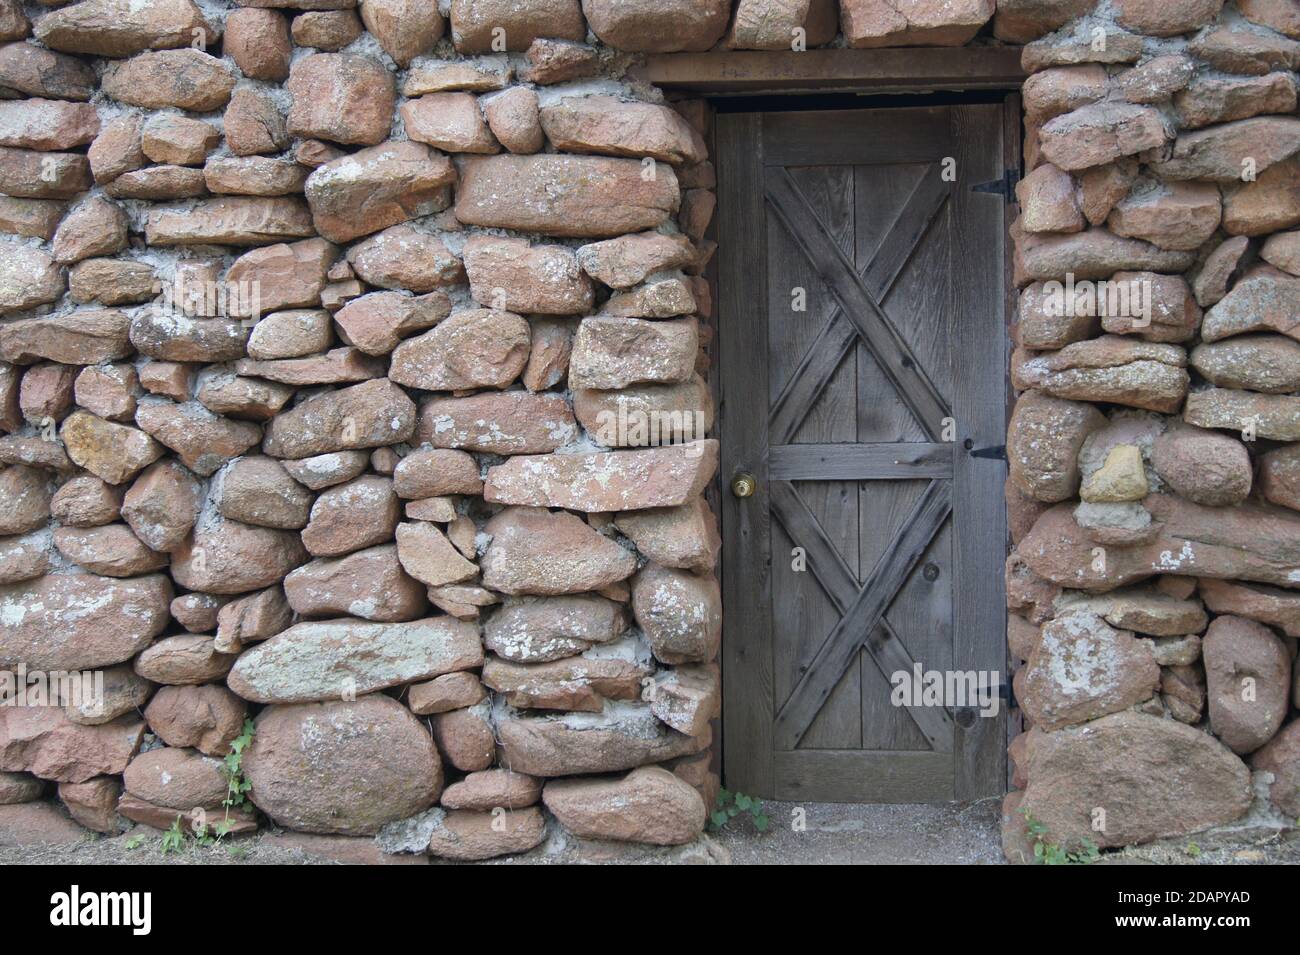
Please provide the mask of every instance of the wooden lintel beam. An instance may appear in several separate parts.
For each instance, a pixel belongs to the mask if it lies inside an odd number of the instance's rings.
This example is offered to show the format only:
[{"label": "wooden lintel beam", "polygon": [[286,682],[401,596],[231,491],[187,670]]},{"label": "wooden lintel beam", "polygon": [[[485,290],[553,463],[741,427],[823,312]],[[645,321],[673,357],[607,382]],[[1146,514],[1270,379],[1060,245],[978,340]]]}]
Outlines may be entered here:
[{"label": "wooden lintel beam", "polygon": [[803,52],[783,51],[724,51],[651,55],[638,71],[640,77],[658,87],[714,94],[817,91],[892,92],[940,90],[1018,89],[1027,76],[1020,64],[1020,47],[960,47],[956,48],[816,49]]}]

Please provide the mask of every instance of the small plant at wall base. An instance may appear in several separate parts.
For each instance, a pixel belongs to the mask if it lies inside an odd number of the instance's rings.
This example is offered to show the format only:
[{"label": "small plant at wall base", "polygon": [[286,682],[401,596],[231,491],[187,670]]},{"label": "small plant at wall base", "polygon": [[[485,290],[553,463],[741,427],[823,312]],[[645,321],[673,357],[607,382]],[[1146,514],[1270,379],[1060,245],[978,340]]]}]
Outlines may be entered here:
[{"label": "small plant at wall base", "polygon": [[231,808],[241,806],[246,802],[246,795],[251,789],[251,783],[244,778],[242,767],[242,756],[252,741],[255,733],[255,726],[251,719],[245,718],[242,733],[232,741],[230,751],[224,758],[224,768],[228,783],[227,797],[223,800],[225,815],[217,827],[218,838],[227,834],[231,829],[230,814]]},{"label": "small plant at wall base", "polygon": [[713,832],[721,831],[737,816],[748,813],[754,827],[760,834],[768,830],[770,818],[763,812],[762,801],[741,793],[734,793],[724,788],[719,790],[714,809],[711,813],[708,826],[709,830]]},{"label": "small plant at wall base", "polygon": [[170,829],[164,832],[161,842],[161,851],[164,855],[174,852],[178,852],[185,846],[185,838],[181,816],[177,816]]},{"label": "small plant at wall base", "polygon": [[[225,812],[224,817],[210,829],[205,823],[201,822],[194,827],[194,839],[199,846],[215,845],[232,830],[231,809],[246,804],[246,795],[251,789],[251,783],[246,780],[243,774],[242,761],[243,754],[252,741],[255,733],[255,727],[251,719],[245,719],[241,734],[232,741],[229,753],[224,758],[222,767],[228,783],[226,796],[222,802]],[[172,825],[164,834],[161,845],[162,854],[181,851],[186,845],[186,836],[182,816],[177,816]]]},{"label": "small plant at wall base", "polygon": [[1080,849],[1071,851],[1057,844],[1047,841],[1048,827],[1040,821],[1036,819],[1026,810],[1022,809],[1020,813],[1024,816],[1026,830],[1034,841],[1034,858],[1036,863],[1048,865],[1086,865],[1096,861],[1101,857],[1097,846],[1092,840],[1084,838]]}]

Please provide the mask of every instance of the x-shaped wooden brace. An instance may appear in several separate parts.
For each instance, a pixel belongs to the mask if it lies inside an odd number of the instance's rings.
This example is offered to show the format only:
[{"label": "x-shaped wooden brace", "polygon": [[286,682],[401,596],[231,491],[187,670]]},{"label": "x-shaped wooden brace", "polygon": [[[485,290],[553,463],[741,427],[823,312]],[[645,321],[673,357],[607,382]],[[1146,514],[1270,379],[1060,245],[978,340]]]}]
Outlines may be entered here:
[{"label": "x-shaped wooden brace", "polygon": [[[787,478],[834,479],[835,475],[824,470],[800,474],[797,466],[781,468],[782,445],[795,433],[849,347],[860,336],[932,442],[949,412],[946,404],[879,305],[948,196],[950,187],[938,176],[923,176],[860,275],[831,237],[784,168],[770,167],[766,174],[766,198],[840,306],[797,367],[773,408],[770,500],[773,514],[806,551],[816,579],[840,612],[842,618],[812,656],[800,664],[800,678],[775,718],[774,733],[777,746],[794,750],[861,647],[866,649],[887,680],[894,672],[912,673],[913,660],[884,614],[951,513],[951,446],[937,443],[858,445],[845,448],[856,460],[892,462],[902,469],[897,475],[875,470],[876,476],[933,478],[892,542],[861,586]],[[936,751],[951,752],[953,731],[950,714],[942,707],[912,706],[908,713]],[[814,446],[829,458],[836,446]],[[809,447],[797,446],[806,455]]]}]

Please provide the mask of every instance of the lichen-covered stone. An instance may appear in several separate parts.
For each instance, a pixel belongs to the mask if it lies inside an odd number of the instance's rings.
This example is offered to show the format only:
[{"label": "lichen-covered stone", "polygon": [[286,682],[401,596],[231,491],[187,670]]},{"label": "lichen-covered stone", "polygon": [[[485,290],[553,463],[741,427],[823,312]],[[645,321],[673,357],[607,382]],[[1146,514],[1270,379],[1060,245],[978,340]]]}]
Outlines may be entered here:
[{"label": "lichen-covered stone", "polygon": [[557,595],[595,590],[629,577],[636,568],[635,556],[614,542],[604,538],[573,514],[562,511],[552,513],[543,508],[508,507],[488,521],[483,530],[493,538],[481,560],[484,586],[509,594]]},{"label": "lichen-covered stone", "polygon": [[677,845],[692,841],[702,831],[707,814],[702,797],[688,784],[661,767],[641,767],[618,779],[567,779],[547,783],[543,793],[543,802],[562,825],[576,836],[664,845]]},{"label": "lichen-covered stone", "polygon": [[479,666],[483,659],[476,626],[444,618],[429,618],[415,622],[381,623],[345,619],[299,623],[242,654],[227,679],[231,689],[242,698],[259,703],[300,703],[350,698],[392,686]]},{"label": "lichen-covered stone", "polygon": [[28,668],[78,670],[106,666],[128,660],[165,629],[173,592],[171,583],[165,575],[155,574],[119,580],[90,574],[50,574],[31,581],[0,587],[0,662],[11,668],[24,663]]},{"label": "lichen-covered stone", "polygon": [[498,720],[498,764],[509,770],[543,777],[615,772],[698,752],[708,747],[710,736],[690,737],[669,728],[655,718],[646,704],[609,703],[601,714],[568,714],[541,716],[510,715]]},{"label": "lichen-covered stone", "polygon": [[594,513],[677,506],[700,494],[717,469],[717,442],[709,438],[686,445],[581,455],[562,454],[515,457],[505,463],[489,469],[484,491],[485,500],[499,503],[566,508]]},{"label": "lichen-covered stone", "polygon": [[[1028,780],[1021,805],[1032,817],[1046,827],[1047,837],[1058,846],[1079,847],[1087,841],[1102,847],[1129,845],[1193,832],[1234,821],[1244,814],[1250,802],[1249,772],[1239,759],[1207,734],[1177,722],[1137,713],[1116,713],[1082,726],[1034,736],[1027,758]],[[1107,825],[1099,831],[1093,824],[1097,806],[1125,808],[1107,813]]]},{"label": "lichen-covered stone", "polygon": [[1151,697],[1159,683],[1160,673],[1148,642],[1135,640],[1130,631],[1112,629],[1098,617],[1088,613],[1070,613],[1043,626],[1040,639],[1028,659],[1023,684],[1017,696],[1036,727],[1051,731],[1126,709]]},{"label": "lichen-covered stone", "polygon": [[653,179],[642,176],[643,165],[635,160],[587,156],[541,155],[524,156],[500,155],[468,160],[464,165],[455,205],[456,219],[468,225],[505,228],[557,236],[602,238],[658,227],[676,211],[681,197],[672,167],[658,168]]},{"label": "lichen-covered stone", "polygon": [[267,707],[259,716],[253,744],[245,753],[243,767],[252,788],[249,796],[256,806],[281,825],[303,832],[374,834],[386,823],[411,816],[435,803],[442,789],[442,769],[430,734],[403,705],[382,695],[369,695],[352,702],[330,702]]}]

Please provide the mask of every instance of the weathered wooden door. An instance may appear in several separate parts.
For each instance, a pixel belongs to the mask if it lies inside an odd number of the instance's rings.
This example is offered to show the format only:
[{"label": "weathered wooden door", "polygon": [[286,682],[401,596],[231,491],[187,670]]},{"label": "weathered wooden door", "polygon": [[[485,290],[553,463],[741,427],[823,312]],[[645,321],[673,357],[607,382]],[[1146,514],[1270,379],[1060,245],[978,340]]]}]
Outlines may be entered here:
[{"label": "weathered wooden door", "polygon": [[[1005,706],[986,717],[949,694],[942,705],[891,699],[896,673],[956,674],[1005,673],[1005,511],[1003,503],[1006,345],[1003,198],[994,192],[1005,168],[1002,105],[721,114],[718,118],[720,338],[724,624],[724,781],[730,788],[767,798],[853,802],[934,802],[998,794],[1005,790]],[[753,475],[753,496],[737,497],[730,484],[741,475]]]}]

